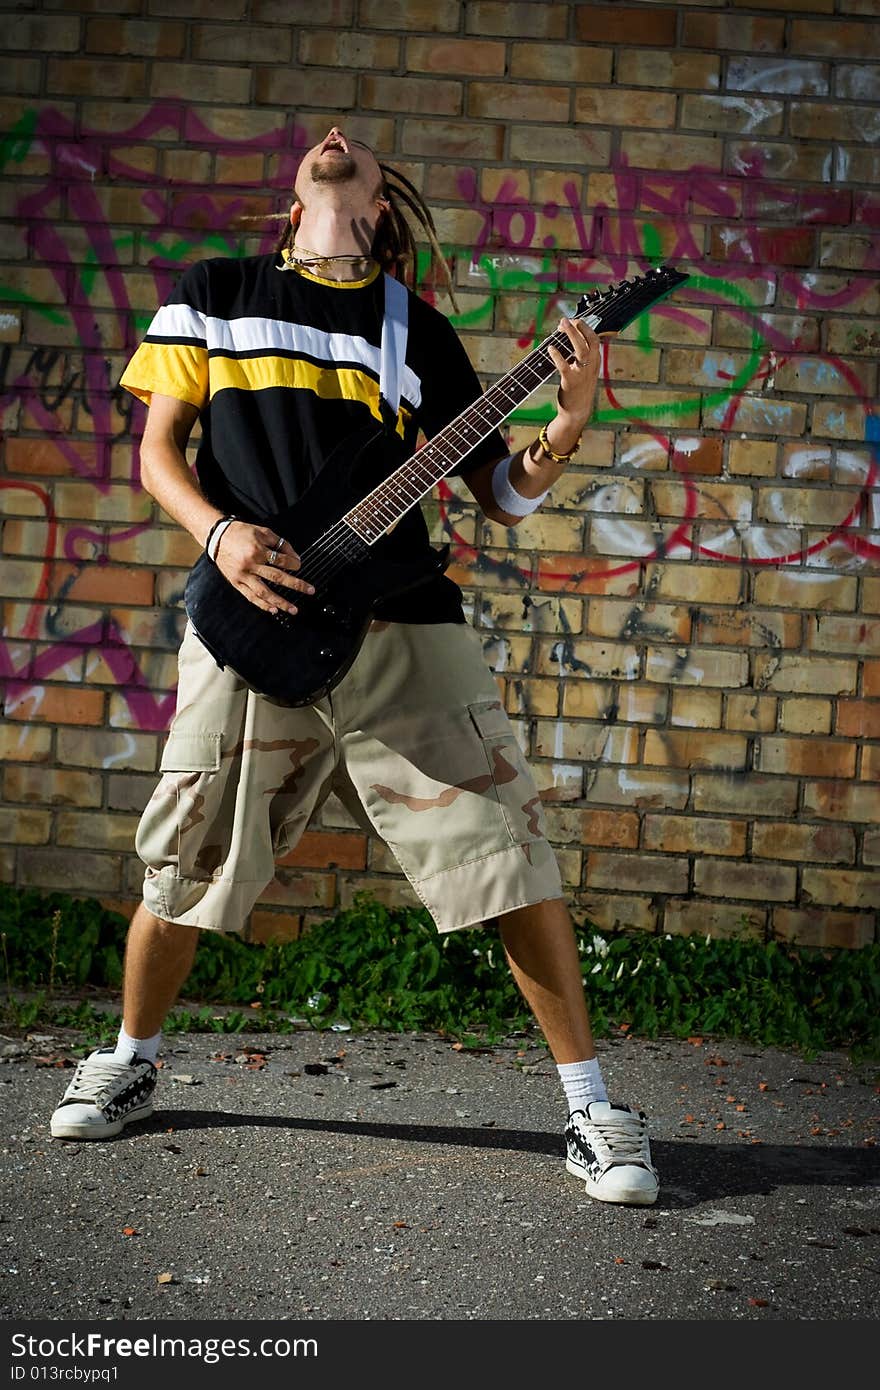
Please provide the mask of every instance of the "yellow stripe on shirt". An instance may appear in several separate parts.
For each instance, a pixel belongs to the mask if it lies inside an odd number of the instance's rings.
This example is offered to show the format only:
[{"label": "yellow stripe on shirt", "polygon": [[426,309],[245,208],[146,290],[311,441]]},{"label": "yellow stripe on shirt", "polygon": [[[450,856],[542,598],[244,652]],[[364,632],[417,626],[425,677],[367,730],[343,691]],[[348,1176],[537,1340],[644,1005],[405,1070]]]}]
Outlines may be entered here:
[{"label": "yellow stripe on shirt", "polygon": [[[267,355],[256,357],[235,358],[214,354],[210,360],[210,386],[212,399],[220,392],[227,389],[254,391],[282,387],[311,391],[322,399],[334,399],[363,403],[377,420],[381,420],[379,385],[371,376],[355,368],[320,365],[297,358]],[[403,436],[406,423],[411,417],[411,412],[401,408],[398,413],[396,432]]]},{"label": "yellow stripe on shirt", "polygon": [[152,394],[165,395],[189,403],[201,410],[207,402],[209,393],[209,364],[207,348],[191,344],[142,342],[132,357],[120,380],[120,384],[149,405]]}]

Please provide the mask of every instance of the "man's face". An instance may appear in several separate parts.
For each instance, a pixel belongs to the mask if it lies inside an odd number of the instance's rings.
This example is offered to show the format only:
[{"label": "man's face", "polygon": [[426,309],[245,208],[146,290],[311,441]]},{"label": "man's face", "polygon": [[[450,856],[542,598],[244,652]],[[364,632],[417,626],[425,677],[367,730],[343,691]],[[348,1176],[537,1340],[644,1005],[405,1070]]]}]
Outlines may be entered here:
[{"label": "man's face", "polygon": [[338,126],[334,126],[323,140],[307,152],[301,163],[297,174],[295,191],[299,201],[305,205],[311,189],[317,186],[347,186],[347,190],[356,198],[360,196],[371,202],[380,195],[383,180],[377,161],[366,145],[347,138]]}]

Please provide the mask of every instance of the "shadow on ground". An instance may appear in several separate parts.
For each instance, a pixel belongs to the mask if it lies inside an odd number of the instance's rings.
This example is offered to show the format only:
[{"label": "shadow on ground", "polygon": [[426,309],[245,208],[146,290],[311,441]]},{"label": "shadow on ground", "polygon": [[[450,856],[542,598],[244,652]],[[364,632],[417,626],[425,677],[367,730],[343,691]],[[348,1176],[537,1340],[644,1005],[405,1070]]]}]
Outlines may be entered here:
[{"label": "shadow on ground", "polygon": [[[694,1140],[652,1140],[652,1154],[663,1179],[658,1207],[669,1209],[696,1206],[703,1201],[753,1193],[768,1194],[782,1187],[830,1186],[880,1187],[880,1167],[875,1149],[816,1145],[716,1142],[709,1144]],[[149,1123],[136,1129],[164,1133],[171,1121],[175,1132],[229,1128],[270,1128],[429,1145],[539,1153],[558,1159],[563,1154],[560,1132],[534,1132],[518,1129],[383,1123],[195,1110],[156,1112]]]}]

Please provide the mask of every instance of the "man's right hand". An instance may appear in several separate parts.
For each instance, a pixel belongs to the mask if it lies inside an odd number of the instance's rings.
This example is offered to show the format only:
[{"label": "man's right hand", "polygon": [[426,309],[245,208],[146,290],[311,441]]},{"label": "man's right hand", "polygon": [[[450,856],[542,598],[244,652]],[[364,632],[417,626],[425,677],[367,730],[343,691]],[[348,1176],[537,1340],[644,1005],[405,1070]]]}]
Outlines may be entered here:
[{"label": "man's right hand", "polygon": [[[224,531],[220,539],[215,559],[217,566],[226,579],[250,601],[263,610],[273,613],[297,614],[297,607],[277,594],[268,584],[269,580],[288,589],[311,595],[315,592],[311,584],[294,577],[301,564],[300,558],[288,541],[281,539],[271,528],[234,520]],[[268,559],[274,553],[274,560]]]},{"label": "man's right hand", "polygon": [[[186,446],[199,413],[195,405],[153,392],[140,452],[142,485],[159,504],[203,546],[213,522],[218,520],[217,510],[204,497],[186,462]],[[296,614],[297,608],[269,587],[267,579],[292,591],[313,594],[313,586],[294,577],[302,562],[291,546],[268,527],[235,520],[221,534],[214,559],[223,576],[253,604],[272,613]],[[271,565],[268,555],[277,552]]]}]

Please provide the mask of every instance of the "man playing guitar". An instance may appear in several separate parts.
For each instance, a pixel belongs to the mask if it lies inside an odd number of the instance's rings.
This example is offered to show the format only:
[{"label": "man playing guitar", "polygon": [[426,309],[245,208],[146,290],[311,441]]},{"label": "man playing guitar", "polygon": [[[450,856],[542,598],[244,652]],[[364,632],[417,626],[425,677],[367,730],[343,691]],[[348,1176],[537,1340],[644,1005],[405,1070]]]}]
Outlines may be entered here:
[{"label": "man playing guitar", "polygon": [[[559,1070],[568,1105],[565,1166],[601,1201],[649,1204],[658,1192],[644,1114],[608,1100],[591,1033],[576,942],[553,851],[543,831],[539,796],[453,582],[436,569],[418,586],[381,599],[355,658],[338,682],[310,703],[289,705],[260,693],[207,647],[189,621],[180,651],[177,709],[162,756],[161,779],[140,823],[135,844],[145,866],[144,899],[129,925],[122,1022],[118,1045],[84,1058],[51,1121],[55,1138],[105,1138],[151,1112],[161,1023],[191,970],[200,929],[240,933],[254,904],[329,792],[333,790],[361,824],[387,841],[440,932],[497,926],[513,976],[536,1018]],[[238,601],[277,619],[277,643],[296,642],[297,611],[315,592],[294,547],[268,520],[295,505],[366,427],[414,449],[420,430],[429,440],[480,396],[479,382],[448,319],[408,289],[405,294],[406,339],[395,391],[386,388],[383,342],[390,298],[387,281],[414,269],[414,240],[402,207],[419,221],[439,256],[430,215],[412,185],[380,164],[370,150],[336,127],[301,160],[288,230],[276,255],[202,261],[187,270],[123,373],[122,384],[150,405],[140,456],[144,486],[166,512],[194,537]],[[592,412],[599,369],[599,339],[583,321],[564,318],[557,345],[546,348],[559,377],[557,413],[532,444],[509,457],[502,435],[493,429],[456,467],[487,518],[512,528],[539,505],[575,451]],[[428,553],[427,529],[416,505],[391,533],[394,554],[404,560]],[[194,479],[184,453],[197,420],[202,432]]]}]

